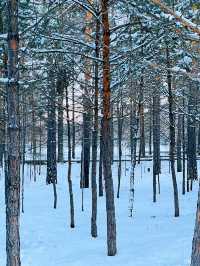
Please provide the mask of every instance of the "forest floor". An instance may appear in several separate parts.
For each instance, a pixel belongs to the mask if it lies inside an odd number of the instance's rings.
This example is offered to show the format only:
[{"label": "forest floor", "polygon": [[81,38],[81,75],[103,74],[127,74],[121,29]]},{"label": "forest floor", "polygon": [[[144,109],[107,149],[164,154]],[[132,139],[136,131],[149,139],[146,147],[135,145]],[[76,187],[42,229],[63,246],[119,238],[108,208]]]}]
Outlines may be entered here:
[{"label": "forest floor", "polygon": [[[129,202],[129,171],[125,172],[124,162],[123,165],[122,182],[120,195],[120,199],[115,199],[116,206],[117,228],[117,236],[118,254],[114,257],[106,257],[106,224],[105,197],[98,199],[98,239],[92,239],[90,235],[91,203],[91,189],[84,190],[84,212],[81,211],[81,191],[79,187],[80,181],[80,164],[73,164],[73,170],[72,174],[75,203],[75,219],[76,225],[75,229],[70,229],[69,212],[69,199],[67,179],[67,168],[66,164],[58,164],[58,183],[57,187],[58,195],[58,207],[55,211],[53,208],[53,190],[52,186],[47,186],[45,182],[46,172],[45,166],[42,167],[41,175],[37,177],[37,182],[30,181],[29,175],[30,171],[29,165],[26,169],[25,192],[25,213],[21,215],[21,248],[22,266],[125,266],[189,266],[195,217],[198,183],[194,184],[193,192],[188,193],[184,196],[181,195],[181,186],[182,172],[177,176],[179,188],[180,204],[180,218],[174,218],[172,182],[169,172],[169,166],[167,161],[162,161],[162,173],[160,177],[161,187],[161,193],[158,197],[157,203],[152,203],[152,162],[142,162],[136,170],[134,213],[134,217],[130,219],[128,210]],[[6,265],[5,239],[5,216],[4,193],[4,182],[1,174],[0,181],[0,266]],[[117,184],[117,162],[113,167],[113,175],[115,186],[115,195]],[[151,171],[146,171],[149,166]],[[129,163],[125,168],[129,169]]]}]

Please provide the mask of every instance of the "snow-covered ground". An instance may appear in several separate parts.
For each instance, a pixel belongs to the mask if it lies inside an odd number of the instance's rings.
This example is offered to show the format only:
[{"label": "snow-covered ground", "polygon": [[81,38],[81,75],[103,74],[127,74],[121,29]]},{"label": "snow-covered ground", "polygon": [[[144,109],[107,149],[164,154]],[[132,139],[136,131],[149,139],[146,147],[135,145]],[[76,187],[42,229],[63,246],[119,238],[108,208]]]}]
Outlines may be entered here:
[{"label": "snow-covered ground", "polygon": [[[146,169],[151,166],[152,162],[142,162],[141,166],[137,166],[136,175],[134,213],[134,218],[128,217],[129,194],[129,172],[125,173],[123,168],[122,184],[121,188],[120,199],[116,199],[117,234],[118,254],[114,257],[107,257],[106,252],[106,223],[105,198],[98,199],[98,239],[92,239],[90,235],[91,203],[91,193],[90,189],[84,191],[84,212],[81,211],[81,191],[79,188],[79,164],[73,164],[73,173],[72,173],[75,204],[75,215],[76,229],[69,229],[69,198],[67,180],[67,166],[62,164],[58,164],[58,207],[55,211],[53,208],[53,190],[52,186],[46,186],[45,182],[46,172],[45,166],[42,167],[42,175],[37,177],[37,182],[30,181],[29,174],[30,170],[28,165],[26,169],[27,176],[25,182],[25,213],[21,215],[21,248],[22,266],[125,266],[189,266],[194,225],[198,185],[195,183],[193,192],[182,196],[180,190],[180,205],[181,215],[178,219],[174,217],[172,184],[168,164],[165,160],[162,164],[163,172],[161,176],[161,193],[156,204],[152,202],[152,168],[150,174]],[[5,217],[4,194],[4,182],[1,174],[0,182],[0,266],[6,265],[5,241]],[[113,169],[113,175],[115,186],[115,193],[117,184],[117,163],[115,163]],[[181,174],[178,174],[178,180],[179,188],[181,191]]]}]

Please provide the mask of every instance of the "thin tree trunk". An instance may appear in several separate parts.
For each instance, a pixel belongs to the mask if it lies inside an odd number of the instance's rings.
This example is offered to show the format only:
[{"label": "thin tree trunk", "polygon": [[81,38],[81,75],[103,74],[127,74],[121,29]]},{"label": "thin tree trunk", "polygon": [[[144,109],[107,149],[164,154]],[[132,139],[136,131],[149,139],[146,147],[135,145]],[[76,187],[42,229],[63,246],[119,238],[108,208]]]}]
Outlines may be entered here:
[{"label": "thin tree trunk", "polygon": [[129,200],[130,208],[129,206],[130,213],[130,217],[134,216],[133,215],[133,211],[134,207],[133,205],[134,201],[135,188],[134,190],[135,178],[135,168],[136,164],[137,146],[138,133],[139,125],[139,110],[137,116],[137,110],[136,103],[133,103],[131,100],[131,123],[132,133],[133,151],[131,163],[131,167],[130,184],[130,195]]},{"label": "thin tree trunk", "polygon": [[122,98],[122,94],[120,97],[120,104],[119,102],[117,107],[118,119],[118,161],[119,159],[118,168],[118,185],[117,194],[117,198],[119,198],[120,189],[121,183],[122,164],[122,133],[122,125],[123,113]]},{"label": "thin tree trunk", "polygon": [[192,245],[192,251],[191,262],[191,266],[199,266],[200,264],[200,185],[199,187],[198,198],[197,205],[196,218],[194,232],[193,240]]},{"label": "thin tree trunk", "polygon": [[149,113],[149,155],[152,155],[152,102],[150,102]]},{"label": "thin tree trunk", "polygon": [[198,129],[198,153],[200,156],[200,124],[199,122]]},{"label": "thin tree trunk", "polygon": [[[94,128],[92,136],[92,170],[91,179],[92,191],[92,207],[91,228],[91,234],[93,237],[97,237],[97,222],[96,224],[97,216],[97,188],[96,175],[97,159],[97,155],[98,135],[98,105],[99,85],[99,66],[97,60],[95,63],[95,87],[94,108]],[[100,24],[98,18],[96,21],[96,28],[95,53],[96,58],[100,58],[99,57],[100,50],[99,52]]]},{"label": "thin tree trunk", "polygon": [[36,182],[36,167],[35,163],[36,153],[36,133],[35,129],[36,127],[36,123],[35,106],[35,102],[33,92],[32,90],[31,99],[31,104],[32,110],[31,114],[32,116],[31,120],[32,118],[31,134],[31,138],[32,152],[33,160],[34,182]]},{"label": "thin tree trunk", "polygon": [[88,110],[90,103],[89,105],[87,98],[86,100],[86,96],[82,96],[84,97],[84,104],[83,123],[83,155],[84,153],[83,160],[84,160],[83,165],[83,172],[84,186],[85,188],[89,188],[89,179],[90,161],[90,141],[91,133],[90,135],[91,127],[91,118],[90,111]]},{"label": "thin tree trunk", "polygon": [[25,92],[24,92],[22,97],[23,105],[23,110],[22,127],[22,197],[21,201],[22,209],[22,213],[24,213],[24,185],[25,169],[25,160],[26,144],[26,111],[27,113],[26,106],[26,101]]},{"label": "thin tree trunk", "polygon": [[7,167],[6,194],[6,238],[7,266],[21,266],[20,257],[20,243],[19,228],[20,206],[20,150],[19,145],[20,141],[19,120],[19,85],[18,56],[19,41],[18,26],[18,1],[14,0],[7,0],[7,16],[9,19],[7,20],[8,26],[8,35],[7,39],[8,45],[8,81],[6,89],[7,97],[7,114],[8,118],[7,123]]},{"label": "thin tree trunk", "polygon": [[[84,186],[83,171],[83,165],[84,161],[83,158],[84,154],[83,153],[83,148],[82,149],[81,152],[81,165],[80,180],[81,196],[81,208],[83,212],[84,210]],[[82,147],[83,147],[83,139],[82,140],[82,144],[81,142]]]},{"label": "thin tree trunk", "polygon": [[[5,151],[5,121],[1,120],[0,127],[0,167],[4,166],[3,165],[3,158]],[[0,111],[3,115],[4,111],[4,97],[2,97],[0,101]]]},{"label": "thin tree trunk", "polygon": [[130,103],[131,107],[130,114],[130,142],[131,158],[131,162],[133,161],[134,147],[134,137],[133,122],[133,107],[132,109],[133,103],[133,98],[131,93],[131,98]]},{"label": "thin tree trunk", "polygon": [[158,188],[160,191],[159,176],[159,175],[161,171],[160,150],[160,82],[157,81],[157,78],[159,81],[159,77],[155,77],[155,79],[157,82],[155,84],[153,95],[153,202],[156,202],[156,198],[157,188],[156,190],[157,184],[157,178],[158,180]]},{"label": "thin tree trunk", "polygon": [[41,166],[42,152],[42,116],[41,118],[42,114],[41,112],[40,115],[39,120],[40,118],[39,126],[40,130],[39,131],[39,136],[40,134],[39,139],[39,156],[40,160],[39,169],[39,176],[41,173]]},{"label": "thin tree trunk", "polygon": [[71,155],[71,138],[70,125],[69,108],[68,92],[68,88],[66,86],[66,106],[67,122],[68,146],[68,185],[69,189],[70,203],[70,227],[73,228],[75,227],[74,214],[74,206],[73,191],[72,187],[71,170],[72,163],[71,160],[72,156]]},{"label": "thin tree trunk", "polygon": [[167,73],[168,94],[169,109],[170,135],[170,159],[172,178],[173,187],[174,197],[174,213],[175,217],[178,217],[179,215],[179,207],[178,188],[176,179],[175,166],[175,125],[174,106],[174,100],[172,90],[172,77],[170,69],[171,68],[170,59],[170,55],[168,47],[166,47],[167,67],[168,68]]},{"label": "thin tree trunk", "polygon": [[182,116],[181,118],[182,114],[181,116],[180,111],[179,109],[178,120],[177,131],[178,129],[177,136],[177,172],[182,172],[182,164],[181,157],[183,156],[181,156],[182,136],[182,126],[181,128],[182,120]]},{"label": "thin tree trunk", "polygon": [[192,182],[197,179],[197,169],[196,150],[196,120],[195,122],[196,116],[196,92],[197,92],[190,82],[189,83],[189,91],[188,110],[187,130],[187,180],[190,181],[190,190],[192,190]]},{"label": "thin tree trunk", "polygon": [[[92,74],[91,76],[92,68],[92,63],[90,59],[86,57],[85,64],[85,73],[84,78],[85,76],[85,82],[82,95],[83,99],[83,161],[83,170],[84,188],[89,188],[89,184],[90,162],[90,158],[91,138],[91,129],[92,131],[91,124],[91,111],[92,107],[91,105],[90,96],[89,98],[92,82]],[[87,11],[85,17],[85,26],[84,30],[85,36],[85,41],[89,43],[93,42],[90,36],[92,34],[92,30],[91,26],[92,18],[93,17],[89,11]],[[88,0],[89,4],[93,5],[94,0]]]},{"label": "thin tree trunk", "polygon": [[73,80],[72,95],[72,158],[75,159],[75,155],[76,141],[76,133],[75,118],[75,97],[74,78],[73,76]]},{"label": "thin tree trunk", "polygon": [[105,183],[106,199],[107,224],[107,252],[108,256],[113,256],[117,253],[116,240],[116,225],[115,212],[114,195],[114,191],[112,175],[111,162],[111,143],[110,120],[111,117],[110,102],[111,93],[110,86],[110,32],[108,12],[108,0],[101,0],[102,13],[103,35],[103,131],[103,163]]},{"label": "thin tree trunk", "polygon": [[101,122],[100,137],[100,141],[99,139],[100,144],[100,148],[99,161],[99,197],[102,197],[103,195],[103,171],[102,166],[103,148],[102,132],[102,120]]},{"label": "thin tree trunk", "polygon": [[56,144],[56,106],[55,102],[56,96],[55,80],[54,75],[52,71],[49,72],[49,76],[50,82],[49,87],[48,110],[48,115],[47,136],[47,172],[46,183],[49,184],[53,184],[54,202],[54,208],[58,207],[57,206],[57,195],[56,191],[57,175]]},{"label": "thin tree trunk", "polygon": [[[185,171],[186,173],[185,168],[185,155],[186,151],[185,146],[185,116],[183,113],[182,118],[182,145],[183,161],[183,172],[182,187],[182,193],[184,196],[185,192]],[[185,106],[185,104],[184,93],[183,95],[183,110]]]},{"label": "thin tree trunk", "polygon": [[111,138],[111,162],[113,165],[114,157],[114,144],[115,146],[114,139],[115,134],[114,129],[114,121],[113,117],[114,107],[114,103],[112,103],[111,108],[111,115],[110,122]]},{"label": "thin tree trunk", "polygon": [[63,132],[64,128],[63,123],[63,99],[64,87],[64,83],[63,78],[64,80],[63,73],[60,74],[62,75],[58,77],[57,84],[58,103],[58,126],[57,130],[58,134],[58,162],[63,162]]},{"label": "thin tree trunk", "polygon": [[140,87],[139,102],[140,118],[140,141],[139,152],[139,156],[138,163],[140,163],[140,159],[141,157],[145,157],[145,134],[144,117],[144,78],[143,73],[141,79],[140,83]]}]

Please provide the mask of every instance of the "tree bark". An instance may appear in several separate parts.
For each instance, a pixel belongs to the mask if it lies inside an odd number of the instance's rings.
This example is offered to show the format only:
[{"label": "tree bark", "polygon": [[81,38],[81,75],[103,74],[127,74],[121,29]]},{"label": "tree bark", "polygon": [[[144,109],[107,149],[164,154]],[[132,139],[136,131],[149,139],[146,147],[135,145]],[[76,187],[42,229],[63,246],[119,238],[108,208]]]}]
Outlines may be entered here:
[{"label": "tree bark", "polygon": [[101,0],[102,13],[103,35],[103,131],[103,163],[105,183],[106,199],[107,224],[107,252],[108,256],[113,256],[117,253],[116,240],[116,225],[115,212],[114,195],[114,191],[112,175],[111,162],[111,143],[110,120],[111,116],[110,109],[110,97],[111,99],[110,81],[110,32],[108,12],[109,7],[108,6],[108,0]]},{"label": "tree bark", "polygon": [[181,155],[182,151],[181,153],[182,142],[181,144],[182,140],[182,114],[181,116],[180,111],[179,109],[178,118],[177,133],[177,172],[182,172],[182,164],[181,157],[182,157]]},{"label": "tree bark", "polygon": [[[92,137],[92,172],[91,176],[92,180],[91,179],[92,191],[92,207],[91,228],[91,234],[93,237],[97,237],[97,222],[96,224],[97,216],[97,188],[96,175],[97,159],[97,155],[98,135],[98,106],[99,86],[99,66],[97,60],[95,63],[95,82],[94,80],[95,86],[94,107],[94,127]],[[99,37],[100,31],[100,24],[98,18],[96,21],[96,31],[95,50],[95,54],[96,58],[99,58],[99,52],[100,54],[99,47],[99,43],[100,35]]]},{"label": "tree bark", "polygon": [[91,127],[91,116],[89,108],[90,104],[86,98],[86,95],[84,95],[84,100],[83,98],[84,104],[83,123],[83,161],[84,159],[83,166],[83,181],[84,188],[89,188],[89,183],[90,157],[90,144],[91,133],[90,135]]},{"label": "tree bark", "polygon": [[[136,100],[133,104],[133,101],[131,101],[131,120],[130,125],[131,123],[132,139],[132,143],[133,147],[132,148],[131,165],[130,184],[130,195],[129,200],[130,208],[129,206],[130,213],[130,217],[134,216],[133,215],[134,205],[133,207],[135,191],[134,185],[135,183],[135,168],[136,164],[137,146],[138,133],[139,125],[139,110],[137,115],[137,109]],[[133,99],[133,94],[131,98]],[[132,89],[132,86],[131,87]]]},{"label": "tree bark", "polygon": [[54,202],[54,208],[58,207],[57,206],[57,195],[56,191],[57,177],[57,173],[56,142],[56,106],[55,102],[56,96],[56,90],[54,73],[50,70],[49,75],[50,82],[49,87],[48,108],[47,107],[48,112],[47,131],[47,172],[46,183],[49,184],[53,184]]},{"label": "tree bark", "polygon": [[74,77],[73,75],[72,96],[72,158],[75,159],[75,155],[76,141],[76,133],[75,118],[75,90],[74,85],[75,87],[74,82]]},{"label": "tree bark", "polygon": [[[185,154],[186,156],[185,140],[185,114],[183,114],[182,117],[182,145],[183,161],[183,171],[182,186],[182,193],[184,196],[185,192],[185,171],[186,173],[185,168],[185,158],[186,160],[185,156],[186,158]],[[184,93],[183,91],[183,109],[185,108],[185,104]]]},{"label": "tree bark", "polygon": [[7,124],[7,166],[6,195],[6,238],[7,266],[21,266],[20,257],[20,241],[19,228],[20,206],[20,150],[19,145],[20,141],[19,118],[19,90],[18,51],[19,45],[18,22],[18,0],[7,0],[7,7],[8,27],[8,35],[7,39],[8,45],[8,81],[6,89],[7,97],[7,113],[8,117]]},{"label": "tree bark", "polygon": [[115,143],[114,139],[115,135],[114,128],[114,121],[113,117],[114,107],[114,103],[112,103],[111,106],[111,115],[110,122],[111,138],[111,162],[113,165],[114,157],[114,149]]},{"label": "tree bark", "polygon": [[174,213],[175,217],[178,217],[179,215],[179,207],[178,188],[176,179],[175,166],[175,125],[174,106],[174,99],[172,89],[172,77],[170,69],[171,68],[170,57],[169,49],[170,48],[166,47],[167,67],[168,68],[167,73],[168,94],[169,110],[169,119],[170,127],[169,125],[170,143],[170,159],[172,178],[173,187],[174,197]]},{"label": "tree bark", "polygon": [[140,163],[140,159],[141,157],[145,157],[145,134],[144,117],[144,78],[143,74],[142,74],[140,82],[140,87],[139,100],[139,104],[140,122],[140,141],[139,152],[139,156],[138,163]]},{"label": "tree bark", "polygon": [[200,185],[199,188],[198,199],[197,204],[196,219],[195,224],[194,233],[192,245],[192,251],[191,262],[191,266],[199,266],[200,264]]},{"label": "tree bark", "polygon": [[27,110],[26,105],[26,101],[25,90],[22,97],[23,104],[22,111],[23,118],[22,119],[22,157],[21,155],[22,161],[22,197],[21,201],[22,209],[22,213],[24,213],[24,186],[25,170],[25,160],[26,144],[26,126],[27,128],[26,121],[27,120],[26,118],[27,114],[26,116]]},{"label": "tree bark", "polygon": [[[35,106],[35,102],[34,98],[33,91],[32,91],[30,99],[32,112],[31,113],[31,121],[32,119],[31,128],[31,138],[32,154],[33,162],[35,161],[36,155],[36,144],[37,146],[36,141],[36,121]],[[33,170],[34,182],[36,182],[36,166],[34,162],[33,164]]]},{"label": "tree bark", "polygon": [[102,197],[103,195],[103,175],[102,162],[103,158],[102,160],[103,154],[103,148],[102,133],[102,120],[101,122],[100,136],[99,139],[100,145],[99,160],[99,197]]},{"label": "tree bark", "polygon": [[198,153],[200,156],[200,124],[199,122],[198,129]]},{"label": "tree bark", "polygon": [[[156,81],[155,84],[153,95],[153,202],[156,202],[157,184],[157,177],[159,181],[159,175],[161,171],[160,151],[160,82]],[[155,79],[159,79],[160,78],[156,76]],[[159,182],[158,183],[159,186]]]},{"label": "tree bark", "polygon": [[190,82],[189,83],[189,91],[188,110],[187,130],[187,180],[191,182],[191,186],[190,189],[192,188],[192,182],[197,179],[197,169],[196,150],[196,120],[195,122],[196,116],[196,98],[197,92]]},{"label": "tree bark", "polygon": [[63,78],[64,80],[63,73],[60,74],[57,81],[57,85],[58,103],[58,126],[57,130],[58,134],[58,162],[63,162],[63,132],[64,128],[63,123],[63,99],[64,87],[64,83]]},{"label": "tree bark", "polygon": [[117,107],[117,111],[118,119],[117,117],[118,123],[118,161],[119,159],[118,168],[118,183],[117,194],[117,198],[119,198],[121,182],[122,164],[122,134],[123,118],[123,114],[122,97],[122,91],[120,97],[120,102],[119,102]]},{"label": "tree bark", "polygon": [[71,168],[72,164],[71,159],[72,158],[71,141],[70,123],[69,110],[68,90],[67,86],[66,85],[66,107],[67,119],[67,123],[68,147],[68,185],[69,189],[70,203],[70,227],[73,228],[75,227],[74,214],[74,207],[73,190],[72,185],[71,172]]},{"label": "tree bark", "polygon": [[149,155],[152,155],[152,101],[150,101],[149,114]]}]

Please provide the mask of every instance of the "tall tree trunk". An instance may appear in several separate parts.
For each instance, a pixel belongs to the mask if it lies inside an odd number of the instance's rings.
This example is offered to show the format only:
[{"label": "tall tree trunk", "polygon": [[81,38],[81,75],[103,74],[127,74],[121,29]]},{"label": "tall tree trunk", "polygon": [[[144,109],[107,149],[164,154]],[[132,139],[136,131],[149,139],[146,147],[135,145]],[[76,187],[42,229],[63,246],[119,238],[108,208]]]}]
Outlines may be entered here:
[{"label": "tall tree trunk", "polygon": [[33,92],[32,90],[31,97],[31,106],[32,110],[31,115],[32,116],[31,119],[32,120],[31,127],[31,141],[33,162],[33,166],[34,182],[36,182],[36,167],[35,163],[36,155],[36,144],[37,146],[36,141],[36,121],[35,106],[35,102]]},{"label": "tall tree trunk", "polygon": [[[86,57],[85,64],[85,77],[84,92],[82,96],[83,98],[83,175],[84,183],[83,181],[84,188],[89,188],[89,183],[90,163],[90,158],[91,136],[91,110],[92,108],[90,98],[90,93],[92,82],[92,74],[91,76],[92,68],[92,63],[90,59]],[[85,41],[89,43],[93,42],[92,41],[91,36],[92,32],[92,28],[91,25],[93,16],[91,12],[87,11],[85,17],[85,27],[84,31],[85,35]],[[93,6],[93,0],[88,0],[89,4]]]},{"label": "tall tree trunk", "polygon": [[199,122],[198,129],[198,153],[200,156],[200,124]]},{"label": "tall tree trunk", "polygon": [[[131,123],[132,137],[132,142],[133,148],[132,146],[133,151],[132,152],[131,165],[130,184],[130,194],[129,201],[130,207],[129,205],[130,217],[134,216],[133,215],[133,211],[134,205],[133,207],[134,200],[135,188],[134,190],[135,176],[136,157],[137,153],[137,141],[138,137],[139,121],[139,111],[138,109],[138,115],[137,112],[136,100],[133,104],[133,100],[131,102],[131,120],[130,125]],[[133,98],[133,94],[131,98],[133,99]],[[131,87],[132,89],[132,86]]]},{"label": "tall tree trunk", "polygon": [[134,147],[134,132],[133,128],[134,130],[133,121],[133,114],[134,116],[133,111],[133,107],[132,109],[133,104],[133,100],[132,93],[130,97],[131,97],[130,103],[131,107],[130,114],[130,144],[131,158],[131,162],[133,161]]},{"label": "tall tree trunk", "polygon": [[187,130],[187,180],[191,182],[191,186],[190,188],[192,191],[192,182],[197,179],[197,169],[196,150],[196,120],[195,122],[196,116],[196,97],[197,93],[196,88],[192,87],[192,85],[190,81],[189,83],[189,91],[188,110]]},{"label": "tall tree trunk", "polygon": [[24,186],[25,170],[25,160],[26,144],[26,116],[27,111],[26,104],[26,100],[25,91],[23,92],[22,101],[23,101],[22,106],[23,106],[22,109],[23,118],[22,119],[22,157],[21,155],[22,159],[22,197],[21,201],[22,209],[22,213],[24,213]]},{"label": "tall tree trunk", "polygon": [[170,69],[171,68],[170,57],[169,49],[170,48],[166,47],[167,67],[168,68],[167,73],[168,94],[169,110],[169,119],[170,127],[169,125],[170,131],[170,159],[172,178],[173,187],[174,197],[174,213],[175,217],[178,217],[179,215],[179,207],[178,188],[176,179],[175,166],[175,125],[174,106],[174,99],[172,89],[172,77]]},{"label": "tall tree trunk", "polygon": [[113,117],[114,107],[114,103],[112,103],[111,106],[111,115],[110,122],[111,138],[111,162],[113,165],[114,157],[114,148],[115,144],[114,139],[115,135],[114,128],[114,121]]},{"label": "tall tree trunk", "polygon": [[102,159],[103,155],[103,147],[102,132],[102,122],[101,120],[100,136],[100,141],[99,139],[100,145],[99,160],[99,197],[102,197],[103,195],[103,174],[102,163],[103,157]]},{"label": "tall tree trunk", "polygon": [[200,185],[199,187],[198,198],[197,205],[196,218],[194,232],[192,247],[191,265],[192,266],[199,266],[200,264]]},{"label": "tall tree trunk", "polygon": [[[0,126],[0,167],[4,166],[3,165],[3,158],[5,151],[5,122],[2,118]],[[1,114],[4,114],[5,110],[4,110],[5,108],[4,103],[5,105],[4,98],[3,96],[0,101],[0,110]]]},{"label": "tall tree trunk", "polygon": [[74,216],[74,206],[73,191],[72,187],[71,170],[72,163],[71,160],[72,157],[71,152],[72,154],[71,147],[71,138],[70,125],[69,108],[68,91],[67,85],[66,87],[66,109],[67,119],[67,123],[68,147],[68,185],[69,189],[70,203],[70,227],[73,228],[75,227]]},{"label": "tall tree trunk", "polygon": [[63,74],[62,72],[60,77],[60,74],[57,81],[57,85],[58,103],[58,126],[57,130],[58,134],[58,162],[63,162],[63,132],[64,128],[63,123],[63,99],[64,87],[64,83],[63,78],[64,80]]},{"label": "tall tree trunk", "polygon": [[182,142],[181,144],[182,140],[182,114],[181,116],[180,111],[179,109],[178,118],[177,133],[177,172],[181,172],[182,170],[181,152]]},{"label": "tall tree trunk", "polygon": [[83,181],[84,188],[89,188],[89,179],[90,161],[90,144],[91,133],[90,135],[91,127],[91,115],[89,110],[88,109],[90,105],[90,104],[86,98],[86,96],[84,96],[84,104],[83,123],[83,175],[84,183]]},{"label": "tall tree trunk", "polygon": [[[144,78],[143,73],[141,78],[140,85],[139,102],[140,118],[140,141],[139,154],[139,158],[144,157],[145,157],[145,133],[144,116]],[[140,162],[140,159],[139,160]]]},{"label": "tall tree trunk", "polygon": [[[6,95],[3,96],[2,105],[2,110],[3,118],[1,132],[1,145],[0,143],[1,149],[1,163],[3,163],[3,154],[4,156],[4,162],[7,161],[5,153],[6,143]],[[3,47],[3,65],[4,77],[7,78],[8,76],[8,65],[7,67],[8,62],[8,58],[7,51],[6,52],[5,47]],[[3,27],[1,31],[3,34]],[[2,28],[3,26],[3,21],[2,23]]]},{"label": "tall tree trunk", "polygon": [[149,114],[149,155],[152,155],[152,101],[150,101]]},{"label": "tall tree trunk", "polygon": [[81,144],[82,145],[81,156],[81,165],[80,180],[81,196],[81,208],[83,212],[84,210],[84,186],[83,171],[83,165],[84,161],[83,156],[84,155],[83,152],[83,138]]},{"label": "tall tree trunk", "polygon": [[54,73],[53,74],[51,70],[49,73],[49,77],[50,81],[49,87],[48,108],[47,107],[48,112],[47,131],[47,172],[46,183],[48,184],[52,184],[53,186],[54,200],[54,208],[58,207],[57,206],[57,194],[56,190],[57,178],[57,173],[56,142],[56,106],[55,102],[56,96],[56,87]]},{"label": "tall tree trunk", "polygon": [[117,110],[118,118],[117,116],[118,122],[118,157],[119,161],[118,166],[118,185],[117,194],[117,198],[119,198],[120,189],[121,183],[122,164],[122,129],[123,117],[123,113],[122,98],[122,94],[121,92],[120,98],[120,102],[118,103]]},{"label": "tall tree trunk", "polygon": [[[91,176],[92,194],[92,207],[91,228],[91,234],[93,237],[97,237],[97,222],[96,224],[97,216],[97,188],[96,175],[97,159],[97,155],[98,135],[98,106],[99,86],[99,68],[98,61],[96,61],[95,64],[95,81],[94,79],[95,86],[94,107],[94,127],[92,137],[92,172]],[[98,18],[96,21],[96,31],[95,50],[95,54],[96,58],[99,58],[100,50],[99,52],[100,24]]]},{"label": "tall tree trunk", "polygon": [[8,35],[7,39],[8,45],[8,81],[6,89],[7,97],[7,114],[8,118],[7,123],[7,167],[6,194],[6,238],[7,266],[21,266],[20,257],[20,243],[19,228],[20,206],[20,152],[19,145],[20,141],[19,120],[19,90],[18,51],[19,45],[18,22],[18,1],[14,0],[7,0],[7,16],[9,19],[7,20],[8,26]]},{"label": "tall tree trunk", "polygon": [[114,189],[112,176],[111,161],[111,143],[110,120],[111,117],[110,102],[111,95],[110,84],[110,32],[108,12],[108,0],[101,0],[102,13],[103,35],[103,131],[102,129],[103,137],[103,163],[105,183],[106,199],[107,224],[107,248],[108,256],[113,256],[117,253],[116,240],[116,221],[115,214],[114,193]]},{"label": "tall tree trunk", "polygon": [[[153,96],[153,202],[156,202],[156,196],[157,188],[156,190],[157,182],[157,177],[159,182],[159,175],[161,171],[160,151],[160,82],[156,82],[154,89]],[[154,78],[157,79],[158,79],[158,77]]]},{"label": "tall tree trunk", "polygon": [[[185,158],[186,160],[185,156],[186,158],[185,154],[186,156],[185,140],[185,115],[183,112],[182,119],[182,146],[183,162],[183,172],[182,187],[182,193],[184,196],[185,192],[185,171],[186,173],[185,168]],[[183,111],[185,107],[185,105],[184,92],[183,94]]]},{"label": "tall tree trunk", "polygon": [[39,176],[41,173],[41,166],[42,152],[42,113],[40,113],[39,118],[39,158],[40,162],[39,165]]},{"label": "tall tree trunk", "polygon": [[76,141],[76,133],[75,118],[75,90],[74,85],[75,87],[74,81],[74,77],[73,75],[72,96],[72,158],[75,159],[75,155]]}]

